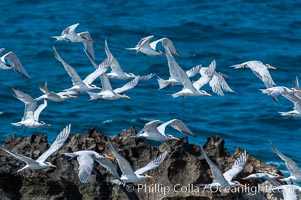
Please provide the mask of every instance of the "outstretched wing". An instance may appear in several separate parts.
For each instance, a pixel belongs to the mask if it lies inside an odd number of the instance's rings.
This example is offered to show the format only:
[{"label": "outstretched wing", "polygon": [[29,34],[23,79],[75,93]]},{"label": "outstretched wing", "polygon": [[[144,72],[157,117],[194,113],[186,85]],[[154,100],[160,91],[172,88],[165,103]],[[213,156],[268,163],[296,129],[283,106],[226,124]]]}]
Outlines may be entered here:
[{"label": "outstretched wing", "polygon": [[117,161],[120,169],[121,169],[122,173],[125,174],[129,175],[134,173],[132,168],[127,160],[118,153],[110,142],[108,140],[108,144],[110,149]]},{"label": "outstretched wing", "polygon": [[36,163],[36,161],[26,156],[13,152],[3,147],[1,147],[1,149],[12,155],[14,157],[22,161],[27,163],[28,164],[32,163],[32,164]]},{"label": "outstretched wing", "polygon": [[207,155],[203,149],[204,148],[201,148],[202,154],[205,159],[207,162],[211,170],[213,177],[213,182],[220,183],[222,185],[229,185],[228,181],[227,181],[223,175],[223,174],[219,168],[209,159]]},{"label": "outstretched wing", "polygon": [[157,127],[157,128],[159,132],[164,134],[165,132],[165,130],[166,126],[170,124],[173,128],[180,132],[184,134],[187,134],[193,136],[193,134],[191,130],[183,123],[184,122],[178,119],[173,119],[171,120],[166,122]]},{"label": "outstretched wing", "polygon": [[42,111],[47,107],[47,100],[44,99],[44,103],[39,105],[37,109],[34,111],[33,116],[33,117],[35,121],[39,121],[39,116]]},{"label": "outstretched wing", "polygon": [[77,24],[74,24],[68,27],[62,31],[61,35],[72,33],[72,32],[75,33],[75,29],[78,27],[79,23],[75,23]]},{"label": "outstretched wing", "polygon": [[79,165],[78,171],[79,169],[78,176],[81,183],[88,183],[90,179],[91,173],[92,173],[94,160],[93,159],[90,155],[86,154],[79,154],[77,158]]},{"label": "outstretched wing", "polygon": [[124,72],[120,66],[119,62],[117,60],[110,51],[108,47],[107,40],[105,40],[105,50],[107,57],[111,62],[111,70],[117,73],[124,73]]},{"label": "outstretched wing", "polygon": [[68,74],[71,78],[72,80],[72,84],[75,85],[79,85],[82,81],[82,80],[75,70],[74,69],[74,68],[64,61],[60,56],[56,50],[54,46],[53,45],[54,54],[57,60],[59,61],[63,64],[64,68]]},{"label": "outstretched wing", "polygon": [[160,120],[154,120],[145,124],[143,129],[141,131],[140,130],[136,136],[137,137],[139,137],[144,131],[148,131],[151,132],[157,129],[157,126],[160,122]]},{"label": "outstretched wing", "polygon": [[223,90],[227,92],[234,92],[229,86],[225,80],[222,74],[215,72],[212,78],[209,82],[209,84],[212,89],[212,91],[221,96],[224,96]]},{"label": "outstretched wing", "polygon": [[47,151],[42,154],[36,161],[43,162],[52,154],[56,151],[61,148],[67,139],[70,133],[71,126],[70,124],[64,128],[57,137],[56,139]]},{"label": "outstretched wing", "polygon": [[22,120],[24,120],[28,118],[33,118],[34,116],[33,117],[34,110],[35,110],[37,106],[37,102],[30,96],[27,94],[19,90],[12,88],[10,88],[14,96],[15,97],[24,103],[25,103],[24,115],[23,116]]},{"label": "outstretched wing", "polygon": [[147,164],[146,166],[139,169],[135,171],[135,174],[139,174],[139,175],[143,174],[148,171],[153,169],[159,167],[159,166],[165,159],[168,153],[166,150],[165,152],[158,157],[154,160]]},{"label": "outstretched wing", "polygon": [[266,84],[270,86],[275,85],[275,84],[266,66],[262,63],[258,61],[250,61],[252,62],[248,62],[248,66],[256,76]]},{"label": "outstretched wing", "polygon": [[93,42],[92,42],[93,40],[90,33],[87,31],[86,32],[82,32],[77,34],[86,40],[86,41],[83,42],[85,52],[87,52],[95,62],[95,58],[94,51]]},{"label": "outstretched wing", "polygon": [[179,56],[179,54],[176,49],[172,42],[169,38],[164,37],[164,38],[159,39],[150,43],[149,45],[150,45],[152,49],[156,50],[157,49],[157,45],[160,41],[161,42],[163,47],[165,48],[163,49],[167,49],[168,48],[170,50],[171,54],[178,56]]},{"label": "outstretched wing", "polygon": [[96,161],[102,166],[106,169],[116,178],[120,178],[120,177],[117,171],[117,165],[108,160],[109,159],[103,158],[96,158],[95,161]]},{"label": "outstretched wing", "polygon": [[186,72],[187,76],[190,78],[194,76],[199,73],[201,68],[202,68],[202,65],[198,65],[194,67],[187,71]]},{"label": "outstretched wing", "polygon": [[248,157],[248,156],[245,150],[235,161],[231,168],[232,169],[230,169],[223,174],[225,178],[228,182],[232,182],[231,181],[236,175],[242,171],[247,161]]},{"label": "outstretched wing", "polygon": [[98,68],[93,72],[88,75],[83,81],[84,82],[87,84],[91,84],[94,80],[102,74],[104,74],[109,66],[105,66],[107,67],[102,67]]},{"label": "outstretched wing", "polygon": [[281,153],[271,142],[271,145],[273,152],[277,154],[284,162],[285,160],[285,164],[288,169],[289,170],[291,175],[294,175],[301,176],[301,172],[299,167],[297,166],[296,162],[295,162],[290,158]]},{"label": "outstretched wing", "polygon": [[2,55],[2,59],[7,60],[7,61],[11,66],[13,70],[25,77],[29,79],[31,79],[31,78],[26,71],[23,66],[19,59],[15,54],[15,53],[11,51],[9,52],[3,56]]},{"label": "outstretched wing", "polygon": [[131,81],[127,83],[123,86],[119,88],[114,89],[114,92],[118,94],[122,93],[123,92],[131,89],[135,87],[138,83],[140,79],[140,77],[138,76],[132,80]]}]

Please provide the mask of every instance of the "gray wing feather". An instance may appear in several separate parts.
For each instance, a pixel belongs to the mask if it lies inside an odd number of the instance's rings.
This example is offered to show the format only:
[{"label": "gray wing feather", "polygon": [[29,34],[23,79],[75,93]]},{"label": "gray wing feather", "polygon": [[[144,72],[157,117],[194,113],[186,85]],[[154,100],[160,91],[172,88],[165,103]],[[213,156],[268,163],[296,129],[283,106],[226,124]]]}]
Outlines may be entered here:
[{"label": "gray wing feather", "polygon": [[290,158],[281,153],[271,142],[271,145],[273,152],[277,154],[284,162],[285,160],[285,164],[289,171],[290,171],[291,175],[297,175],[297,174],[301,176],[301,172],[299,167],[297,166],[296,162],[295,162]]},{"label": "gray wing feather", "polygon": [[146,166],[139,169],[135,171],[135,174],[143,174],[148,171],[158,167],[165,159],[168,154],[168,152],[166,151],[154,160],[147,164]]},{"label": "gray wing feather", "polygon": [[85,31],[87,32],[82,32],[77,34],[88,41],[84,41],[83,43],[85,52],[86,52],[90,55],[93,60],[94,61],[95,61],[95,57],[94,52],[93,42],[90,42],[93,40],[89,32]]},{"label": "gray wing feather", "polygon": [[229,185],[228,181],[227,181],[223,175],[223,174],[219,168],[209,159],[207,155],[203,149],[204,148],[201,148],[202,154],[207,162],[211,170],[213,177],[213,182],[217,182],[222,184],[220,185]]},{"label": "gray wing feather", "polygon": [[182,133],[187,134],[193,136],[193,134],[191,130],[183,123],[183,121],[177,119],[173,119],[171,120],[166,122],[162,124],[158,127],[157,128],[160,133],[165,133],[165,130],[166,126],[170,124],[173,128]]},{"label": "gray wing feather", "polygon": [[108,140],[109,147],[111,151],[116,159],[121,170],[123,174],[125,174],[129,175],[134,173],[132,168],[127,160],[118,153],[110,142]]},{"label": "gray wing feather", "polygon": [[120,178],[120,177],[117,171],[117,165],[113,163],[105,158],[101,158],[103,159],[96,159],[97,162],[111,173],[114,177],[119,178]]},{"label": "gray wing feather", "polygon": [[7,149],[2,147],[1,149],[12,155],[14,157],[22,161],[27,163],[28,164],[32,163],[36,163],[36,161],[26,156],[13,152]]},{"label": "gray wing feather", "polygon": [[42,154],[37,160],[37,161],[44,162],[49,156],[62,147],[69,136],[71,127],[70,123],[69,125],[64,128],[57,137],[56,139],[47,151]]},{"label": "gray wing feather", "polygon": [[82,80],[75,70],[74,69],[74,68],[64,61],[60,56],[56,50],[54,46],[53,47],[55,58],[63,64],[64,68],[70,77],[71,77],[73,85],[79,85],[82,81]]},{"label": "gray wing feather", "polygon": [[37,102],[29,95],[19,90],[12,88],[10,88],[14,96],[15,97],[24,103],[25,103],[24,115],[23,116],[22,120],[24,120],[28,118],[33,118],[33,113],[37,106]]},{"label": "gray wing feather", "polygon": [[33,114],[33,118],[35,121],[39,121],[39,117],[41,112],[47,107],[47,100],[44,99],[44,103],[39,105],[36,110],[35,110]]},{"label": "gray wing feather", "polygon": [[114,92],[119,94],[123,92],[131,89],[135,87],[138,83],[140,79],[140,77],[138,76],[132,80],[131,81],[127,83],[123,86],[119,88],[114,89]]},{"label": "gray wing feather", "polygon": [[223,174],[225,178],[228,182],[232,182],[231,181],[236,175],[242,171],[247,161],[248,157],[248,156],[245,150],[235,161],[231,168],[232,169],[230,169]]},{"label": "gray wing feather", "polygon": [[199,73],[199,72],[202,67],[202,65],[198,65],[194,67],[187,71],[186,72],[186,73],[189,78],[194,76]]},{"label": "gray wing feather", "polygon": [[15,54],[15,53],[11,51],[9,52],[3,56],[1,57],[6,60],[7,60],[12,67],[13,70],[25,77],[29,79],[31,79],[31,78],[26,71],[23,66],[19,59]]},{"label": "gray wing feather", "polygon": [[79,165],[78,171],[79,169],[78,176],[79,178],[81,183],[88,183],[90,179],[91,173],[92,173],[94,160],[93,159],[90,155],[84,154],[80,154],[77,158]]}]

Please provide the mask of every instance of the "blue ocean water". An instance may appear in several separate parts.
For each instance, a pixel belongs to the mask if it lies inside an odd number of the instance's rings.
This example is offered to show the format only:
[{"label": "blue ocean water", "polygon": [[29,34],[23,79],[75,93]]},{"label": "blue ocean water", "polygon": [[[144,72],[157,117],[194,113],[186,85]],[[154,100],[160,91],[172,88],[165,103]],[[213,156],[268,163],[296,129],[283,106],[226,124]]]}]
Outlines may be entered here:
[{"label": "blue ocean water", "polygon": [[[226,146],[232,153],[237,146],[247,149],[250,154],[262,160],[283,166],[278,157],[272,153],[269,143],[270,140],[283,152],[301,164],[300,139],[300,118],[288,119],[279,115],[278,111],[289,111],[294,105],[283,97],[278,104],[257,90],[265,85],[249,70],[234,70],[227,66],[251,60],[258,60],[278,68],[270,73],[277,84],[291,87],[296,76],[301,77],[301,20],[300,15],[301,3],[297,1],[191,1],[168,0],[140,1],[126,1],[122,0],[108,1],[34,1],[1,1],[0,46],[6,48],[6,52],[14,50],[33,80],[27,80],[10,71],[0,71],[0,111],[4,112],[0,117],[0,143],[15,132],[17,136],[28,136],[33,133],[40,132],[46,133],[52,141],[63,127],[71,123],[73,133],[82,133],[88,129],[95,127],[108,135],[119,134],[122,130],[135,126],[139,131],[148,121],[156,119],[166,121],[175,118],[181,119],[190,127],[197,137],[189,139],[191,143],[204,144],[207,137],[218,134],[226,140]],[[89,31],[93,37],[96,59],[100,63],[105,57],[103,40],[107,39],[110,50],[117,59],[125,71],[143,75],[153,73],[167,79],[169,75],[166,57],[150,57],[125,50],[126,47],[133,47],[143,37],[154,34],[155,38],[168,37],[173,41],[181,56],[175,59],[184,70],[199,64],[207,66],[214,58],[217,63],[217,70],[228,75],[227,82],[237,94],[227,94],[223,97],[219,96],[205,97],[172,98],[170,94],[179,91],[181,87],[159,90],[156,78],[141,83],[135,88],[125,93],[132,98],[116,101],[89,101],[88,94],[83,94],[77,99],[70,99],[62,103],[48,102],[47,108],[42,112],[40,119],[53,125],[49,127],[23,130],[10,124],[19,121],[23,114],[24,104],[12,96],[7,87],[15,87],[35,97],[42,95],[38,88],[43,81],[47,81],[50,90],[59,91],[71,86],[71,80],[60,63],[54,57],[52,49],[53,44],[60,54],[83,78],[95,69],[83,52],[81,43],[56,42],[51,36],[60,34],[63,29],[74,23],[80,23],[77,32]],[[116,87],[126,82],[113,80],[111,86]],[[169,131],[179,137],[184,137],[170,129]],[[212,93],[207,85],[204,89]],[[100,84],[98,79],[95,84]]]}]

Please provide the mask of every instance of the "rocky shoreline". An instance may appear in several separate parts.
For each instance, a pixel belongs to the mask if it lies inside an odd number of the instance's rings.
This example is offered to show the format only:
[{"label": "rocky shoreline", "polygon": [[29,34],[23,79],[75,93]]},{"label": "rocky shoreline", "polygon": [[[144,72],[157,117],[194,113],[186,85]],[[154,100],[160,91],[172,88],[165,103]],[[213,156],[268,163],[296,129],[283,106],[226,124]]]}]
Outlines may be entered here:
[{"label": "rocky shoreline", "polygon": [[[205,191],[197,185],[211,182],[211,172],[209,167],[205,160],[199,158],[200,154],[200,147],[193,144],[189,144],[187,136],[180,141],[166,142],[156,147],[151,146],[148,142],[136,141],[128,136],[136,135],[135,127],[128,130],[124,130],[121,134],[110,137],[110,140],[116,148],[130,163],[134,169],[144,166],[151,160],[155,158],[161,153],[168,149],[169,154],[163,163],[156,169],[150,171],[149,174],[155,178],[139,184],[131,185],[125,188],[117,185],[112,185],[109,181],[114,178],[102,167],[95,162],[89,185],[80,183],[77,173],[78,165],[76,159],[70,160],[61,153],[72,152],[87,149],[102,153],[111,154],[106,143],[108,138],[102,133],[93,128],[83,134],[71,134],[66,143],[61,149],[53,154],[48,160],[58,167],[54,170],[38,170],[31,172],[26,169],[23,173],[13,174],[24,165],[24,162],[18,160],[0,150],[0,199],[4,200],[17,199],[68,199],[72,200],[81,199],[108,199],[119,200],[128,199],[132,200],[139,199],[166,200],[173,199],[177,200],[208,199],[222,199],[226,200],[235,199],[243,200],[246,199],[250,200],[277,199],[282,199],[281,194],[269,192],[266,188],[272,187],[269,182],[260,183],[256,181],[247,181],[241,179],[252,173],[261,172],[272,172],[282,174],[279,170],[260,161],[250,155],[244,170],[235,179],[248,186],[240,191]],[[3,145],[7,148],[13,151],[35,159],[50,147],[46,135],[40,134],[34,134],[26,138],[21,138],[14,136],[7,138]],[[202,147],[206,150],[209,157],[214,162],[224,171],[230,168],[234,161],[242,151],[239,147],[232,155],[225,149],[225,141],[218,136],[214,136],[207,139],[206,144]]]}]

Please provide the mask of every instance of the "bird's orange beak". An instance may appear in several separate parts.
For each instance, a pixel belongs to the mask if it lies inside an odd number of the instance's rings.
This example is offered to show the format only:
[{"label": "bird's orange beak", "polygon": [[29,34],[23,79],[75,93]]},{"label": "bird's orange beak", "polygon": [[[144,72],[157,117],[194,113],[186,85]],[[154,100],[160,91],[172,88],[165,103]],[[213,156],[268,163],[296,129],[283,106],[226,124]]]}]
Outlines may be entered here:
[{"label": "bird's orange beak", "polygon": [[295,89],[296,92],[301,92],[301,90]]},{"label": "bird's orange beak", "polygon": [[45,124],[43,125],[45,126],[50,126],[52,125],[47,123]]},{"label": "bird's orange beak", "polygon": [[69,96],[69,98],[77,98],[77,96]]},{"label": "bird's orange beak", "polygon": [[181,141],[181,139],[177,138],[172,138],[172,140],[179,141]]},{"label": "bird's orange beak", "polygon": [[153,177],[148,175],[147,178],[152,179],[153,179]]},{"label": "bird's orange beak", "polygon": [[112,161],[116,159],[115,158],[111,156],[106,156],[106,158]]},{"label": "bird's orange beak", "polygon": [[51,168],[55,168],[56,170],[57,166],[55,165],[50,165]]},{"label": "bird's orange beak", "polygon": [[239,187],[246,187],[246,185],[240,183]]},{"label": "bird's orange beak", "polygon": [[270,65],[269,66],[268,68],[274,70],[278,69],[277,68]]},{"label": "bird's orange beak", "polygon": [[277,178],[281,179],[285,178],[285,176],[279,175],[279,177]]},{"label": "bird's orange beak", "polygon": [[208,94],[205,95],[207,96],[212,96],[212,95],[208,93]]},{"label": "bird's orange beak", "polygon": [[129,96],[125,95],[121,96],[124,98],[131,99]]}]

